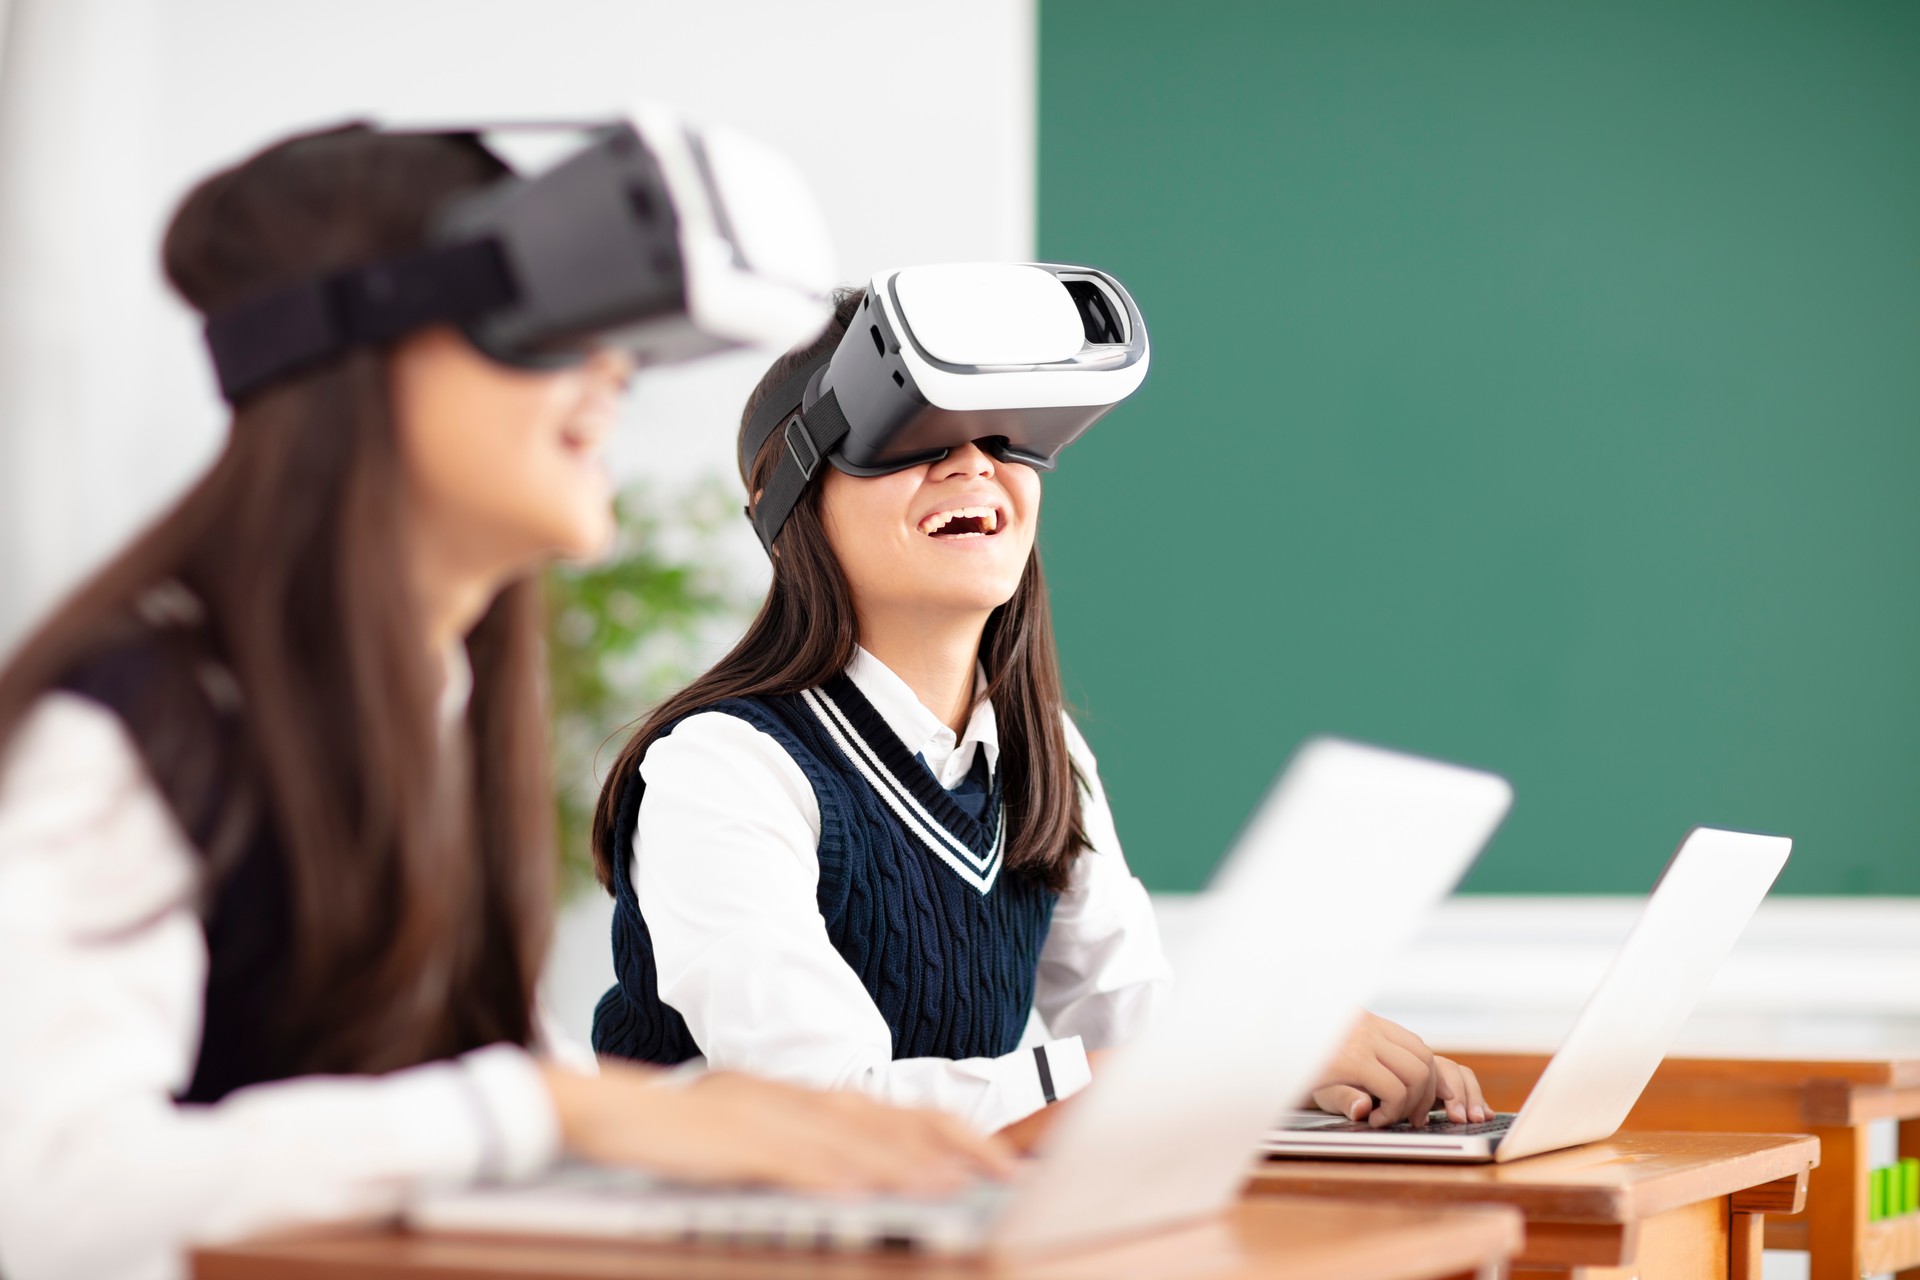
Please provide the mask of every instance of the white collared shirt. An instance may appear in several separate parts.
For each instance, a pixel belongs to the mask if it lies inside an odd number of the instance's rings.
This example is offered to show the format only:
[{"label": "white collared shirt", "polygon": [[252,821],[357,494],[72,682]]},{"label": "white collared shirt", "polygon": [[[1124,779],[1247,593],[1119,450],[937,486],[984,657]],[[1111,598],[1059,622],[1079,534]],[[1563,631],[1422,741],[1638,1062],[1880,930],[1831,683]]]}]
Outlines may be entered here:
[{"label": "white collared shirt", "polygon": [[[175,1104],[197,1063],[208,957],[198,910],[204,866],[144,767],[138,750],[115,714],[80,696],[57,692],[42,696],[22,719],[0,763],[0,1273],[14,1280],[172,1277],[184,1272],[184,1249],[298,1222],[384,1216],[422,1184],[531,1174],[556,1157],[560,1138],[551,1100],[531,1054],[511,1044],[376,1077],[310,1077],[256,1085],[209,1106]],[[440,712],[449,726],[464,712],[470,680],[462,653],[449,666]]]},{"label": "white collared shirt", "polygon": [[[816,796],[798,765],[776,740],[733,715],[707,711],[689,717],[650,747],[640,767],[646,786],[636,822],[632,881],[653,942],[660,998],[682,1015],[711,1067],[742,1070],[819,1087],[860,1089],[898,1104],[940,1107],[989,1132],[1037,1111],[1046,1101],[1031,1048],[993,1059],[893,1058],[891,1030],[859,978],[832,944],[817,905],[819,814]],[[1039,959],[1034,1007],[1053,1038],[1044,1044],[1055,1096],[1066,1098],[1090,1080],[1085,1051],[1124,1042],[1142,1029],[1170,980],[1148,896],[1126,865],[1092,753],[1068,718],[1068,752],[1087,783],[1081,815],[1091,846],[1076,858]],[[1000,750],[994,709],[982,701],[959,736],[923,704],[899,676],[862,648],[846,673],[892,730],[948,789],[966,777],[980,751],[995,768]]]}]

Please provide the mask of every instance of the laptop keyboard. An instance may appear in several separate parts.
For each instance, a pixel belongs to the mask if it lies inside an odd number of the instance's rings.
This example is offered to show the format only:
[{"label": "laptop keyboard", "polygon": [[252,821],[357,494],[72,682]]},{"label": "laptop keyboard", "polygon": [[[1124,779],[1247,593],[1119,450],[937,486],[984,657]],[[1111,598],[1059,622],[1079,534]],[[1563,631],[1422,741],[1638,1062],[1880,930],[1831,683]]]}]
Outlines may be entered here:
[{"label": "laptop keyboard", "polygon": [[1436,1111],[1423,1128],[1415,1129],[1408,1121],[1377,1128],[1363,1122],[1344,1121],[1325,1124],[1297,1123],[1286,1126],[1291,1129],[1321,1133],[1366,1133],[1399,1134],[1422,1133],[1437,1136],[1485,1136],[1503,1134],[1509,1129],[1517,1113],[1502,1113],[1485,1122],[1455,1123],[1446,1120],[1444,1111]]},{"label": "laptop keyboard", "polygon": [[822,1251],[866,1251],[950,1254],[976,1251],[1014,1192],[1008,1184],[980,1182],[954,1195],[934,1198],[817,1196],[766,1189],[689,1187],[635,1171],[567,1163],[531,1183],[508,1187],[461,1188],[424,1196],[410,1207],[407,1215],[416,1229],[511,1234],[563,1234],[687,1243],[709,1243]]}]

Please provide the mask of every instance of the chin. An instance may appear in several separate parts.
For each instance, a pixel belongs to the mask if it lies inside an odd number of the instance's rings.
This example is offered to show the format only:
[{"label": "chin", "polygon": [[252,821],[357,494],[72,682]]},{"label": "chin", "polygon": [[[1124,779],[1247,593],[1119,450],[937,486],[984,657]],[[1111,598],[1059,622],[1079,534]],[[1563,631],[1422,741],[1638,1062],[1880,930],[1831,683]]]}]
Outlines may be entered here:
[{"label": "chin", "polygon": [[555,557],[571,561],[593,561],[606,556],[613,548],[616,531],[612,521],[608,521],[591,526],[568,530],[554,540],[553,549]]}]

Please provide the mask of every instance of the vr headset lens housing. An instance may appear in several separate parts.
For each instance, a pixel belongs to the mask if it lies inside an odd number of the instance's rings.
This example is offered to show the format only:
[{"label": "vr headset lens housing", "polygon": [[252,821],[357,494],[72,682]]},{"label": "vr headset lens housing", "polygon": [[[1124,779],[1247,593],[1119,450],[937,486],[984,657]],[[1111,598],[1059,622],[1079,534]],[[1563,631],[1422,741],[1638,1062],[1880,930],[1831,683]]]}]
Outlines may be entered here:
[{"label": "vr headset lens housing", "polygon": [[[537,368],[579,360],[596,347],[618,346],[643,364],[679,361],[741,344],[787,346],[816,334],[828,315],[834,259],[824,221],[798,170],[778,154],[728,129],[696,129],[661,109],[646,108],[627,120],[567,130],[573,140],[558,163],[455,198],[437,215],[428,247],[401,259],[352,268],[268,295],[209,318],[207,334],[223,393],[231,402],[282,376],[360,345],[390,341],[431,323],[458,323],[479,349],[504,362]],[[549,128],[439,131],[469,134],[496,155],[525,153],[528,134],[557,132]]]},{"label": "vr headset lens housing", "polygon": [[772,431],[784,431],[787,449],[751,515],[766,547],[772,544],[822,459],[852,475],[880,475],[937,460],[953,447],[981,440],[999,459],[1051,470],[1060,451],[1142,383],[1150,361],[1146,328],[1135,303],[1117,279],[1091,268],[1065,265],[984,263],[912,267],[876,276],[835,351],[774,390],[741,436],[743,475]]}]

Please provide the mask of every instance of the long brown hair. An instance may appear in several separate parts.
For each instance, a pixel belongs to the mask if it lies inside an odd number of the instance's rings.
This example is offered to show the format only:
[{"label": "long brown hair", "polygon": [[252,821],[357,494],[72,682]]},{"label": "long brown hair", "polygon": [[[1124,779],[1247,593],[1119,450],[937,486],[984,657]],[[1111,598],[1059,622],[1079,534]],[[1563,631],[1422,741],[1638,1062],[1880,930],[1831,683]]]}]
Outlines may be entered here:
[{"label": "long brown hair", "polygon": [[[790,693],[818,687],[847,668],[859,641],[852,593],[827,538],[819,510],[821,485],[809,487],[779,535],[768,596],[742,640],[712,668],[654,710],[625,744],[599,795],[593,827],[596,875],[611,891],[614,832],[622,790],[655,740],[679,719],[726,699]],[[1000,736],[1000,766],[1009,835],[1005,866],[1037,876],[1054,889],[1064,888],[1071,860],[1089,844],[1080,818],[1080,780],[1068,755],[1063,719],[1065,709],[1045,580],[1036,546],[1012,598],[991,614],[983,635],[980,656],[987,682],[980,698],[993,703]],[[773,364],[749,396],[741,416],[741,432],[769,394],[800,368],[836,347],[863,299],[864,290],[839,290],[833,320],[819,338],[788,352]],[[773,432],[742,478],[750,495],[762,492],[782,444],[781,433]]]},{"label": "long brown hair", "polygon": [[[241,401],[223,452],[187,495],[53,614],[0,673],[0,746],[11,736],[27,708],[82,656],[105,645],[146,591],[171,579],[201,601],[205,632],[239,686],[246,763],[283,859],[291,916],[293,988],[273,1037],[305,1071],[377,1071],[441,1057],[477,1042],[530,1039],[533,987],[550,935],[555,885],[535,581],[520,581],[503,590],[466,641],[475,679],[462,742],[446,743],[435,707],[439,677],[403,554],[409,509],[383,350],[360,350],[294,375]],[[287,140],[199,184],[177,210],[164,240],[165,269],[174,288],[202,314],[323,271],[406,252],[423,243],[432,211],[450,194],[495,180],[504,169],[477,144],[447,136],[387,135],[352,126]],[[233,870],[212,857],[211,876]]]}]

